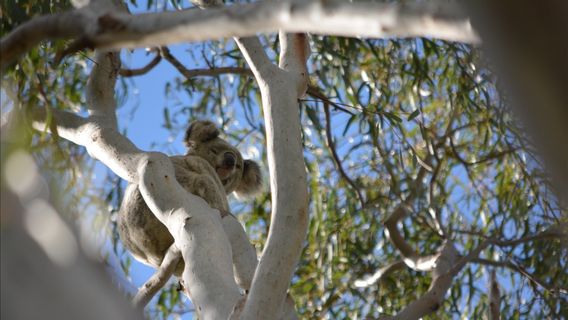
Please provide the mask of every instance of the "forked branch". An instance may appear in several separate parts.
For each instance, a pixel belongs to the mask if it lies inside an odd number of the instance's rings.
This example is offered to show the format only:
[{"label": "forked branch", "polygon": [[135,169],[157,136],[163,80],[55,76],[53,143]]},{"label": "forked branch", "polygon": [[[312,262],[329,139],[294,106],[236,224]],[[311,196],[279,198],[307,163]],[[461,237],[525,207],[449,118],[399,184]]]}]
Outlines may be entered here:
[{"label": "forked branch", "polygon": [[181,258],[181,253],[173,243],[166,253],[162,262],[158,270],[152,275],[150,279],[146,281],[136,294],[132,301],[134,305],[143,308],[166,283],[173,274]]},{"label": "forked branch", "polygon": [[119,70],[119,74],[124,77],[131,77],[143,75],[147,73],[153,69],[156,65],[158,65],[162,58],[160,54],[159,53],[155,55],[155,56],[148,64],[143,67],[134,69],[125,69],[123,68]]}]

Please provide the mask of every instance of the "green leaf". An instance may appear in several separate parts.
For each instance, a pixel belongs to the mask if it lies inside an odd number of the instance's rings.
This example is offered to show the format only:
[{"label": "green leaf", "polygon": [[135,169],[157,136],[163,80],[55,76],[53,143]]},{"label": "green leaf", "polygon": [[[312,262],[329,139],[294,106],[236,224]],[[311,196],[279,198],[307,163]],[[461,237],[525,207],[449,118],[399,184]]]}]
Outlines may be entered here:
[{"label": "green leaf", "polygon": [[357,117],[356,113],[355,115],[351,116],[347,122],[347,124],[346,124],[342,134],[344,136],[346,135],[349,129],[354,122],[357,118]]},{"label": "green leaf", "polygon": [[382,114],[394,124],[397,124],[402,122],[402,120],[399,116],[394,113],[390,112],[385,112]]},{"label": "green leaf", "polygon": [[417,117],[420,113],[420,109],[417,109],[411,113],[406,120],[411,121]]},{"label": "green leaf", "polygon": [[164,126],[167,129],[171,129],[172,127],[171,119],[170,118],[169,110],[166,106],[163,110],[164,120],[165,121]]}]

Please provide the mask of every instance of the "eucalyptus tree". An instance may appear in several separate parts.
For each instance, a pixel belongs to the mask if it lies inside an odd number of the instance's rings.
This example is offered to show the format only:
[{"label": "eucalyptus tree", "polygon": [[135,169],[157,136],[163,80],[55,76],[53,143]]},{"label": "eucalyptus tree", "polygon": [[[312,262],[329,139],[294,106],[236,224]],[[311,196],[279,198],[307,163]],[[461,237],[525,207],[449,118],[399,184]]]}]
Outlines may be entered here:
[{"label": "eucalyptus tree", "polygon": [[[4,129],[3,168],[10,167],[10,157],[22,148],[32,154],[42,173],[56,181],[61,197],[54,197],[78,220],[93,206],[99,210],[92,223],[105,225],[111,247],[104,254],[121,259],[122,274],[132,267],[117,237],[112,217],[120,202],[125,181],[137,183],[150,209],[169,229],[187,266],[182,279],[192,303],[191,311],[206,319],[257,318],[296,317],[286,297],[289,291],[300,318],[393,318],[400,319],[474,317],[533,318],[565,316],[568,284],[565,211],[528,136],[513,114],[489,60],[480,53],[480,38],[456,4],[359,2],[265,1],[246,4],[197,1],[188,6],[180,1],[146,2],[93,1],[2,3],[2,77]],[[215,118],[233,144],[245,143],[266,161],[271,189],[248,204],[232,207],[258,251],[260,262],[246,294],[234,281],[227,225],[235,226],[170,179],[173,168],[164,153],[139,150],[127,137],[128,119],[117,118],[115,109],[131,97],[130,77],[146,77],[157,64],[171,64],[177,71],[165,88],[156,91],[165,93],[164,126],[176,136],[192,118]],[[162,318],[187,308],[171,281],[152,302]],[[119,49],[149,47],[147,66],[127,66]],[[109,169],[106,180],[91,181],[95,158]],[[186,53],[176,53],[167,46],[183,41]],[[160,289],[165,281],[149,282],[144,288]],[[130,15],[128,9],[151,13]],[[13,190],[23,201],[30,198]],[[243,236],[243,229],[230,229]]]}]

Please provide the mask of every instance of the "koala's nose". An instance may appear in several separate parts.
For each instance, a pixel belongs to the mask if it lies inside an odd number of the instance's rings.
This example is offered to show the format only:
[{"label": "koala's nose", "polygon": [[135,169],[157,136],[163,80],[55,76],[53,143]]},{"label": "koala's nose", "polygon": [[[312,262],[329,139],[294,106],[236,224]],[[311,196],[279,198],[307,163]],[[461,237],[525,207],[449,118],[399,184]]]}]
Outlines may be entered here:
[{"label": "koala's nose", "polygon": [[236,161],[236,157],[233,153],[229,152],[225,152],[227,153],[224,153],[223,164],[225,167],[233,168],[235,165]]}]

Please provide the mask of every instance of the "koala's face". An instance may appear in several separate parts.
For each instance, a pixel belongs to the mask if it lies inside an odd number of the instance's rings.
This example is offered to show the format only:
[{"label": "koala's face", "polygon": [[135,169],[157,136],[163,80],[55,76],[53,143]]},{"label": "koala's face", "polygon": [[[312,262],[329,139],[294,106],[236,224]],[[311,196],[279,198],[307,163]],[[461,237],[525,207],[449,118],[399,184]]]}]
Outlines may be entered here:
[{"label": "koala's face", "polygon": [[187,154],[195,155],[203,158],[208,161],[217,173],[224,187],[227,194],[234,191],[240,196],[244,196],[252,194],[258,191],[261,186],[261,173],[258,164],[251,160],[244,160],[240,152],[234,147],[219,137],[219,131],[215,125],[209,121],[194,121],[189,127],[186,133],[185,140],[188,149]]},{"label": "koala's face", "polygon": [[244,161],[239,151],[220,138],[214,138],[214,139],[200,143],[196,143],[188,152],[188,154],[195,155],[205,159],[210,163],[217,173],[227,193],[233,192],[237,187],[243,175]]}]

